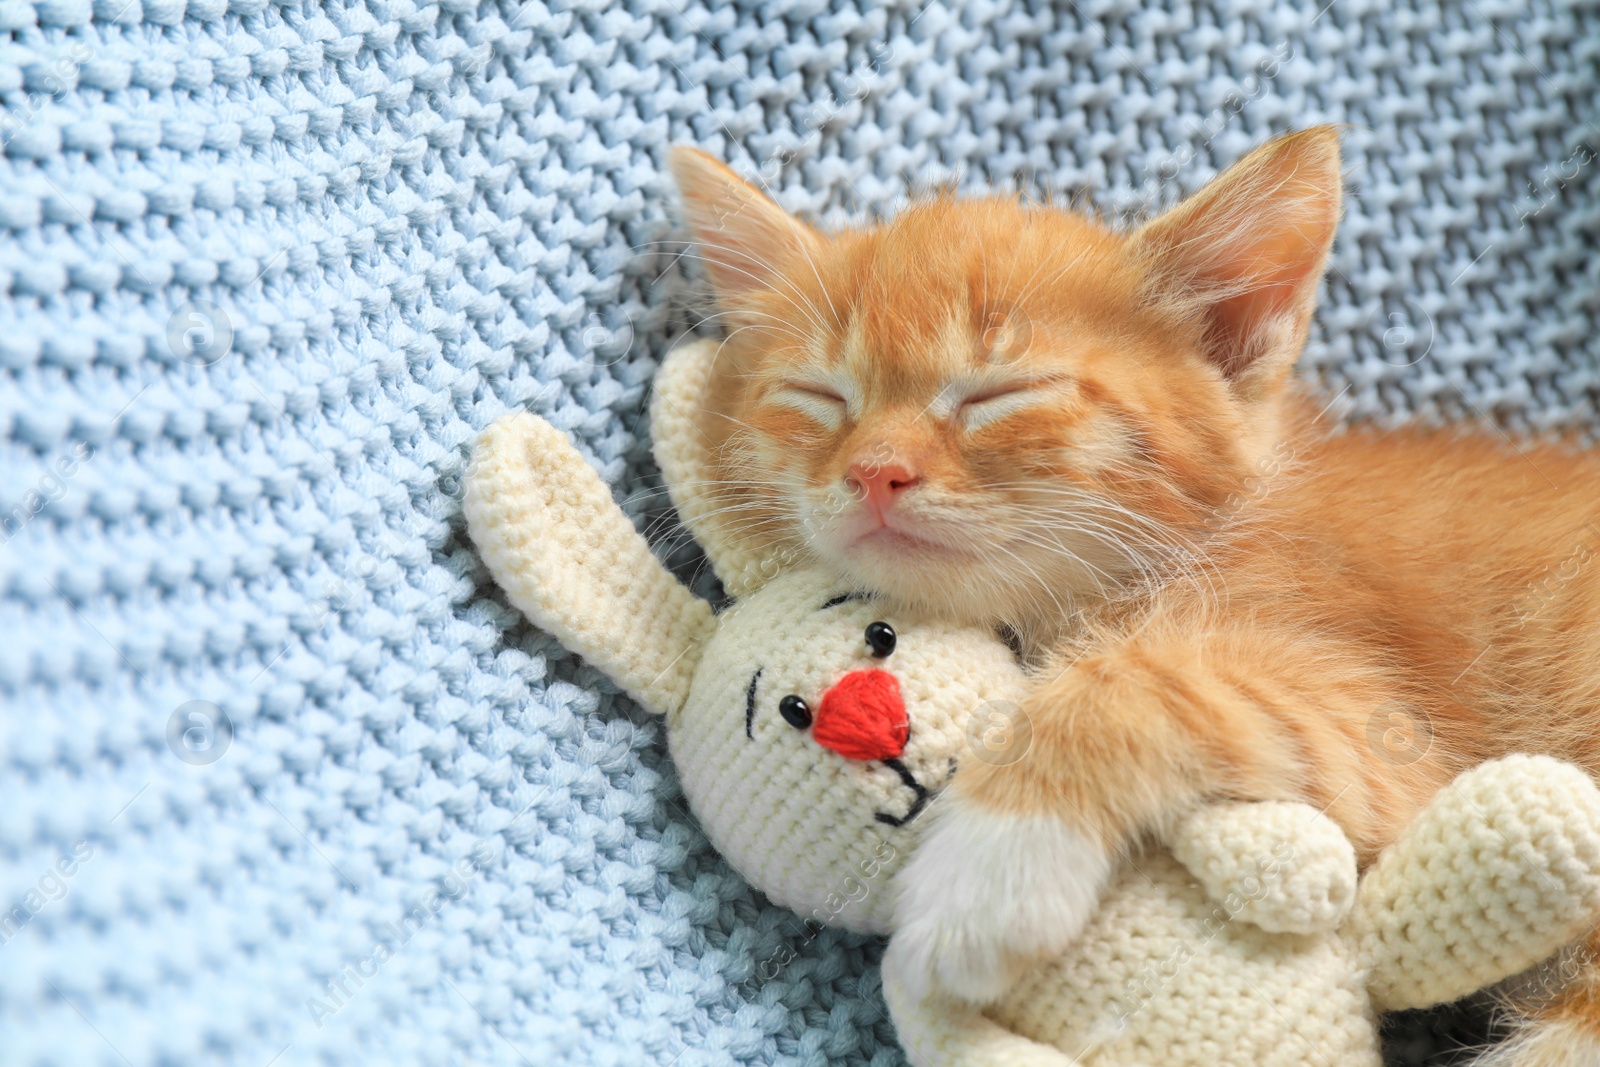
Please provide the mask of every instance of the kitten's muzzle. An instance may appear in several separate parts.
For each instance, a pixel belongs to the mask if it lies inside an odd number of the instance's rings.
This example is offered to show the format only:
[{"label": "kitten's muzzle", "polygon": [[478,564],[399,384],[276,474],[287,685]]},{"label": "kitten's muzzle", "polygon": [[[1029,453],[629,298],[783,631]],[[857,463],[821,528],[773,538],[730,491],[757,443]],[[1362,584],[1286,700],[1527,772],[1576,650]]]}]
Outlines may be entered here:
[{"label": "kitten's muzzle", "polygon": [[871,460],[852,463],[845,477],[845,486],[848,492],[883,522],[901,494],[916,485],[921,480],[917,472],[904,463]]}]

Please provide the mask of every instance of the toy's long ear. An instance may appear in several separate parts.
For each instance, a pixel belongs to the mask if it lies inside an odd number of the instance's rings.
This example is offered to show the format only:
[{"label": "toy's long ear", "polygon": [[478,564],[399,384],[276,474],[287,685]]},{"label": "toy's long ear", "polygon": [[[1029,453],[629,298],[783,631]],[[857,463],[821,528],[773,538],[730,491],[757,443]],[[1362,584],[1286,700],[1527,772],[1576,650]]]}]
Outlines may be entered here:
[{"label": "toy's long ear", "polygon": [[1426,1007],[1450,1001],[1525,970],[1591,931],[1600,907],[1600,788],[1578,767],[1544,756],[1512,755],[1465,772],[1440,791],[1363,876],[1350,930],[1372,965],[1369,986],[1375,1007],[1382,1011]]},{"label": "toy's long ear", "polygon": [[480,435],[468,474],[463,506],[470,534],[489,570],[515,606],[533,622],[608,675],[645,708],[660,715],[682,706],[702,647],[715,625],[710,606],[686,590],[653,556],[648,545],[613,500],[608,487],[559,430],[534,415],[521,413],[500,418]]},{"label": "toy's long ear", "polygon": [[720,342],[702,338],[680,346],[669,353],[656,374],[651,403],[651,421],[654,453],[679,517],[703,549],[727,592],[738,599],[748,595],[782,570],[782,554],[744,544],[731,525],[718,517],[725,501],[714,491],[718,480],[711,462],[711,445],[701,423]]}]

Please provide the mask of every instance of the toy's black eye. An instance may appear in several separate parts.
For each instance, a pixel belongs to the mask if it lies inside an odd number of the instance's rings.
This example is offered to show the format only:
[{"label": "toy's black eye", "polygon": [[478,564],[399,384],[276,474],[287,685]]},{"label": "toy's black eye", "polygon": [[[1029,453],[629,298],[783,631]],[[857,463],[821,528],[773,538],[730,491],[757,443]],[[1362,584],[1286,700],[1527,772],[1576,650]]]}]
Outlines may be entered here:
[{"label": "toy's black eye", "polygon": [[865,640],[875,658],[885,658],[894,652],[897,640],[895,630],[888,624],[881,621],[874,621],[867,626],[865,632]]},{"label": "toy's black eye", "polygon": [[812,721],[812,712],[805,700],[797,695],[791,694],[783,697],[779,703],[779,710],[782,717],[792,726],[797,729],[803,730],[809,727]]}]

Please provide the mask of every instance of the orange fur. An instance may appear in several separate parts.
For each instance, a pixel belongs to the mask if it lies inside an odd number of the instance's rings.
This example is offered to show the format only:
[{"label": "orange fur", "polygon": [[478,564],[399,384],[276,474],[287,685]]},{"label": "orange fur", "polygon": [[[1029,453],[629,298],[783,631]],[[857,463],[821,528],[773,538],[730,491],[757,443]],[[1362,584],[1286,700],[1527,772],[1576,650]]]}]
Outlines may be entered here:
[{"label": "orange fur", "polygon": [[[1600,461],[1565,443],[1510,443],[1490,431],[1335,431],[1291,382],[1339,211],[1337,137],[1325,127],[1272,142],[1172,212],[1129,234],[1072,213],[998,198],[924,200],[884,225],[825,236],[795,221],[720,165],[683,151],[673,159],[729,330],[704,425],[720,456],[714,489],[731,530],[756,542],[816,556],[880,596],[1021,632],[1042,672],[1028,705],[1034,747],[1008,767],[973,760],[953,787],[966,802],[1010,813],[1052,812],[1115,848],[1207,797],[1303,799],[1327,808],[1368,858],[1453,774],[1508,751],[1544,751],[1600,772]],[[893,506],[898,528],[877,531],[847,479],[852,464],[889,462],[915,473],[915,483]]]},{"label": "orange fur", "polygon": [[1591,1067],[1600,1061],[1600,933],[1592,933],[1584,944],[1542,967],[1523,984],[1534,988],[1513,990],[1507,998],[1515,1026],[1509,1039],[1472,1062],[1479,1067]]}]

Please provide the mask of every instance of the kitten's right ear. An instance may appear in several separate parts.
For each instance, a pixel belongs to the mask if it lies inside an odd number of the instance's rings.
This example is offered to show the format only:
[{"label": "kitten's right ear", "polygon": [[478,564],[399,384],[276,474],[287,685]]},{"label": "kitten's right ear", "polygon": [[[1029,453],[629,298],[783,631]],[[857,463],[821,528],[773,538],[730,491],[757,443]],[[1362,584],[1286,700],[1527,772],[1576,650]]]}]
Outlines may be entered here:
[{"label": "kitten's right ear", "polygon": [[1149,265],[1153,296],[1158,303],[1199,316],[1203,326],[1203,355],[1244,399],[1261,399],[1279,390],[1306,340],[1316,294],[1340,216],[1341,182],[1338,132],[1329,125],[1283,136],[1249,153],[1203,189],[1133,234],[1133,250]]},{"label": "kitten's right ear", "polygon": [[676,146],[669,152],[669,167],[682,195],[687,219],[720,301],[737,304],[740,298],[771,287],[785,267],[795,260],[813,255],[821,242],[816,232],[788,214],[764,193],[708,154],[685,146]]}]

